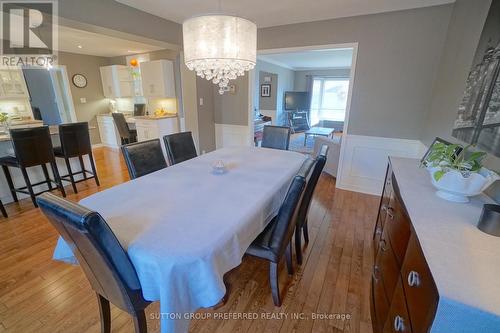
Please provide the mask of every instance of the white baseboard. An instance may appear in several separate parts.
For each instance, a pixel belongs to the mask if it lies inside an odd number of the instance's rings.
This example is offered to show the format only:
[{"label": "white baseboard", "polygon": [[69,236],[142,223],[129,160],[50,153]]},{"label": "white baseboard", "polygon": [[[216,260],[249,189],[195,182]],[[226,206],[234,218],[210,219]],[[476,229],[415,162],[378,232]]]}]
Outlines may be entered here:
[{"label": "white baseboard", "polygon": [[342,189],[376,195],[380,195],[383,188],[384,179],[389,156],[405,157],[412,158],[420,158],[424,153],[426,148],[420,140],[414,140],[354,135],[348,134],[343,137],[339,173],[337,180],[337,187]]},{"label": "white baseboard", "polygon": [[251,143],[249,142],[250,134],[250,126],[219,124],[215,123],[215,131],[216,147],[217,149],[225,147],[236,146],[247,146]]}]

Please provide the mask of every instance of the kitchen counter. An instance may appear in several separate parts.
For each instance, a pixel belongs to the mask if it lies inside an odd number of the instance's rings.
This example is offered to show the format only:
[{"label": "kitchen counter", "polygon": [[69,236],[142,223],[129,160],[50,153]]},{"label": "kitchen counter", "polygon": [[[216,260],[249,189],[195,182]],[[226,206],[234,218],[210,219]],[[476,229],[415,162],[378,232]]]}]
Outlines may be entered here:
[{"label": "kitchen counter", "polygon": [[500,239],[482,232],[476,226],[481,213],[483,204],[492,203],[491,199],[484,195],[474,196],[468,204],[445,201],[435,195],[436,189],[432,186],[429,173],[424,169],[419,167],[419,160],[391,157],[392,168],[398,184],[401,196],[416,233],[426,260],[435,282],[439,295],[438,307],[431,332],[497,332],[500,325]]}]

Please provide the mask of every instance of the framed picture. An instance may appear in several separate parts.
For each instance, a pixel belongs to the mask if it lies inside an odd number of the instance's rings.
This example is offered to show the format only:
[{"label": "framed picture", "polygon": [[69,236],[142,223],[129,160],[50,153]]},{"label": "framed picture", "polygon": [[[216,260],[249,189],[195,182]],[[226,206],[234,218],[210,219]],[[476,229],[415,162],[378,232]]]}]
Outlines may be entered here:
[{"label": "framed picture", "polygon": [[261,87],[261,97],[270,97],[271,95],[271,85],[269,84],[262,84]]},{"label": "framed picture", "polygon": [[[437,143],[443,143],[447,145],[449,145],[453,144],[441,138],[437,137],[436,137],[424,155],[421,160],[421,164],[425,166],[426,166],[427,163],[427,159],[432,152],[433,150],[433,146]],[[462,151],[464,149],[460,146],[458,146],[455,150],[454,157],[455,155],[455,159]]]}]

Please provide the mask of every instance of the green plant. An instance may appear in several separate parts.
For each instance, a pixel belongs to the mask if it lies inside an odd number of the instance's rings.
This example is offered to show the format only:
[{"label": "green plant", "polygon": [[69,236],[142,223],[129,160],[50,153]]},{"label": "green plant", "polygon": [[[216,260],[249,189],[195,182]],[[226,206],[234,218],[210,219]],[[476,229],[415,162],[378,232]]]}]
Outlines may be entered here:
[{"label": "green plant", "polygon": [[448,172],[454,170],[460,172],[464,177],[468,177],[470,173],[477,172],[482,168],[482,161],[487,153],[478,151],[473,152],[469,151],[471,146],[464,147],[458,155],[457,153],[462,147],[456,144],[447,144],[438,142],[434,144],[431,152],[426,160],[426,165],[436,169],[433,174],[434,179],[438,181]]},{"label": "green plant", "polygon": [[7,113],[3,112],[1,113],[0,114],[0,123],[3,123],[7,121],[8,119],[9,118]]}]

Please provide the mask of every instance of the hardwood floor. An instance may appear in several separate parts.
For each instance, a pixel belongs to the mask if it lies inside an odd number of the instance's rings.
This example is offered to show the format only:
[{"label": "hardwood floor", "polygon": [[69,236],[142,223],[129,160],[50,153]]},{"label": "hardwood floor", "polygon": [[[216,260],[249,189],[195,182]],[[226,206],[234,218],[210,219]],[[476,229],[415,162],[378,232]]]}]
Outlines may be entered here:
[{"label": "hardwood floor", "polygon": [[[200,319],[192,320],[190,332],[372,332],[370,316],[369,289],[372,260],[371,240],[378,202],[378,197],[335,189],[335,179],[323,173],[318,184],[309,216],[310,242],[304,253],[304,264],[299,268],[295,263],[295,273],[292,277],[288,276],[284,263],[280,264],[280,285],[284,298],[282,308],[277,308],[273,305],[268,279],[268,263],[249,257],[244,259],[242,264],[227,275],[227,279],[231,286],[229,297],[226,304],[216,310],[209,309],[196,312]],[[100,332],[99,314],[95,295],[80,268],[50,260],[58,236],[55,230],[28,199],[16,204],[5,205],[10,216],[7,220],[0,217],[0,332]],[[79,194],[73,194],[70,186],[66,187],[69,200],[77,201],[93,193],[126,181],[128,176],[124,162],[119,152],[105,148],[97,148],[95,155],[101,185],[98,189],[93,180],[77,184]],[[129,315],[112,306],[112,332],[133,332],[133,324]],[[148,332],[159,332],[159,303],[154,303],[147,308]],[[334,315],[344,316],[343,320]],[[234,318],[246,315],[243,319]]]}]

